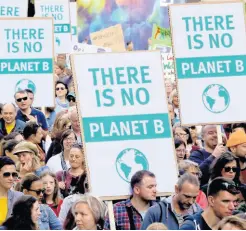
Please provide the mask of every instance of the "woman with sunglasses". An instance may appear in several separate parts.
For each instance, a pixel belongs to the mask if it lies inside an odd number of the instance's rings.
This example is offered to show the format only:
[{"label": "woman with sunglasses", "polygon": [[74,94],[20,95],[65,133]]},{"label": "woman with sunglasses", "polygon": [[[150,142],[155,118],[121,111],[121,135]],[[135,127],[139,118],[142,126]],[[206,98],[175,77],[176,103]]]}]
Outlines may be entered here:
[{"label": "woman with sunglasses", "polygon": [[45,191],[43,183],[41,179],[37,176],[33,174],[28,174],[22,179],[21,184],[21,190],[25,195],[29,195],[35,197],[38,201],[40,205],[40,212],[41,214],[38,221],[38,225],[40,230],[61,230],[62,226],[59,220],[53,211],[48,205],[44,204],[42,204],[43,196]]},{"label": "woman with sunglasses", "polygon": [[[227,179],[232,180],[236,183],[237,187],[238,186],[242,185],[239,179],[240,175],[240,166],[239,159],[230,152],[228,151],[224,153],[219,157],[220,158],[215,159],[211,165],[210,170],[210,181],[218,177],[223,177]],[[208,184],[207,184],[202,187],[202,189],[206,194],[207,190]]]},{"label": "woman with sunglasses", "polygon": [[68,87],[65,83],[61,81],[57,81],[55,87],[55,96],[56,94],[55,103],[55,112],[57,113],[63,110],[65,110],[69,108],[69,103],[67,99],[66,98],[68,94]]},{"label": "woman with sunglasses", "polygon": [[15,202],[13,209],[12,215],[3,223],[2,227],[0,227],[0,230],[37,230],[39,229],[38,224],[39,216],[41,215],[40,211],[40,207],[38,202],[36,198],[31,196],[23,195]]},{"label": "woman with sunglasses", "polygon": [[42,200],[43,204],[47,204],[53,210],[57,217],[59,216],[59,214],[63,200],[61,199],[59,195],[60,195],[59,189],[58,182],[56,178],[56,175],[50,172],[45,172],[40,177],[43,182],[44,187],[45,191]]},{"label": "woman with sunglasses", "polygon": [[78,193],[83,194],[87,191],[87,177],[85,169],[85,165],[84,154],[82,147],[80,144],[74,144],[71,149],[69,155],[69,161],[71,168],[66,171],[61,171],[56,174],[57,179],[59,183],[59,187],[64,198],[70,195]]}]

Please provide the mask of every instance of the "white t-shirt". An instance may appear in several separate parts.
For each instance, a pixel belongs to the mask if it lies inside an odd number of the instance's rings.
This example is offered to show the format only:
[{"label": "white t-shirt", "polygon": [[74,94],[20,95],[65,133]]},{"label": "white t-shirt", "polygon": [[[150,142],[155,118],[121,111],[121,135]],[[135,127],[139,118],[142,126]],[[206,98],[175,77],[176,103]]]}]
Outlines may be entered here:
[{"label": "white t-shirt", "polygon": [[[49,159],[46,165],[49,167],[50,171],[54,173],[55,174],[59,171],[63,171],[61,163],[61,153],[58,154],[54,156]],[[70,165],[68,161],[66,161],[66,164],[69,169],[70,167]]]}]

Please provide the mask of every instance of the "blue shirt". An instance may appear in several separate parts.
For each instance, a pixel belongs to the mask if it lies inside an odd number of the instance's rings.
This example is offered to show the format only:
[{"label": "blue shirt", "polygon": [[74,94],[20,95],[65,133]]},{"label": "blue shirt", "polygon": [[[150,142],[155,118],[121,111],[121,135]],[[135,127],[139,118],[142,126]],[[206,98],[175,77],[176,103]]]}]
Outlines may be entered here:
[{"label": "blue shirt", "polygon": [[[40,126],[41,126],[43,130],[48,130],[48,126],[45,116],[41,111],[34,108],[31,108],[31,112],[30,115],[36,117],[37,117],[38,124],[40,124]],[[24,122],[28,122],[29,120],[26,115],[25,115],[20,111],[22,110],[18,110],[16,118],[16,120],[18,119]]]}]

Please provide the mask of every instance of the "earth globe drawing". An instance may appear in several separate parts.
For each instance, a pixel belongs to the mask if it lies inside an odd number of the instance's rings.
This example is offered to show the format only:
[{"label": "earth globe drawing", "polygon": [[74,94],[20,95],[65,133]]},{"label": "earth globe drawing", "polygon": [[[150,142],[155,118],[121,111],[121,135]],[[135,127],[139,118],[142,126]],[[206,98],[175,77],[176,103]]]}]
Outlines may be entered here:
[{"label": "earth globe drawing", "polygon": [[212,84],[208,86],[207,86],[203,93],[202,97],[204,105],[210,112],[215,113],[220,113],[225,111],[228,107],[230,103],[230,97],[229,93],[226,88],[221,85],[217,84]]},{"label": "earth globe drawing", "polygon": [[144,170],[149,170],[149,164],[147,159],[143,153],[136,149],[132,148],[127,148],[120,152],[116,160],[116,168],[117,172],[122,179],[127,182],[131,182],[130,181],[132,177],[137,171]]},{"label": "earth globe drawing", "polygon": [[36,87],[33,81],[32,81],[28,79],[23,79],[19,80],[15,86],[15,92],[22,90],[28,89],[32,90],[32,91],[35,95],[36,91]]}]

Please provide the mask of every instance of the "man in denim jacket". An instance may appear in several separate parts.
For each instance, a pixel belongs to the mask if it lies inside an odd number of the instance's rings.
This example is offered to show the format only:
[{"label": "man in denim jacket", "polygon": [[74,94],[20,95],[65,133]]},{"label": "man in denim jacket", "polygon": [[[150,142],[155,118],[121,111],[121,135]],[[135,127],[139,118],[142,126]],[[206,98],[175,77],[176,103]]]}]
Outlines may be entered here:
[{"label": "man in denim jacket", "polygon": [[29,195],[33,196],[39,200],[40,205],[40,209],[41,215],[39,219],[39,229],[42,230],[59,230],[63,229],[61,223],[52,210],[48,205],[42,204],[41,200],[42,200],[44,191],[43,184],[40,178],[34,174],[27,174],[23,179],[21,183],[21,189],[25,195]]}]

